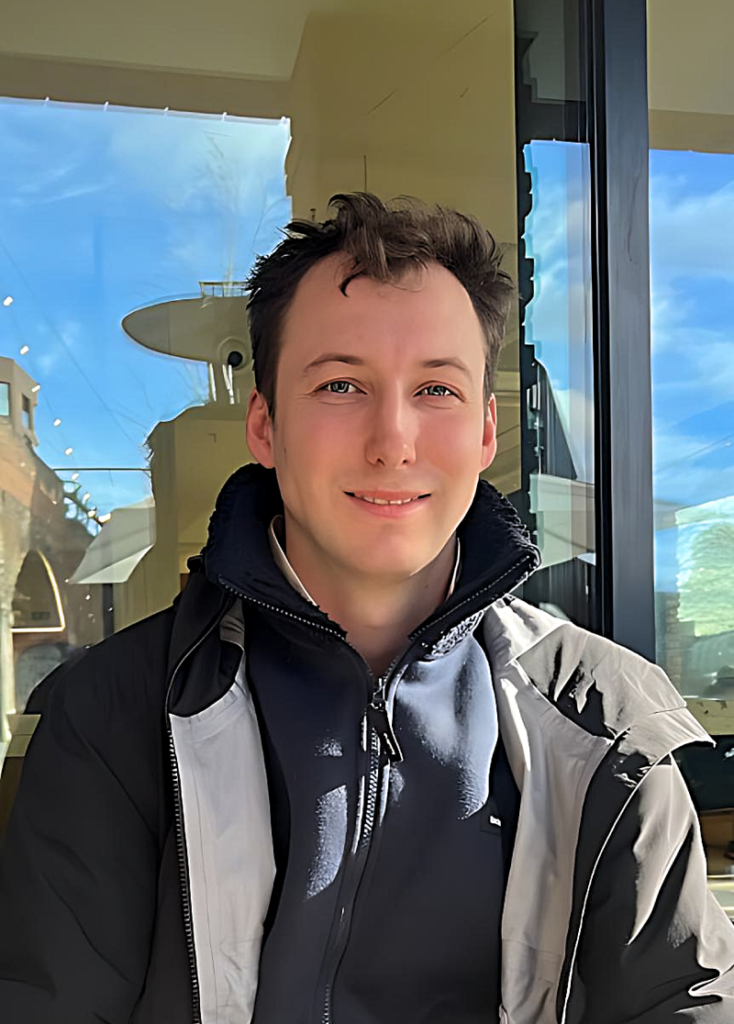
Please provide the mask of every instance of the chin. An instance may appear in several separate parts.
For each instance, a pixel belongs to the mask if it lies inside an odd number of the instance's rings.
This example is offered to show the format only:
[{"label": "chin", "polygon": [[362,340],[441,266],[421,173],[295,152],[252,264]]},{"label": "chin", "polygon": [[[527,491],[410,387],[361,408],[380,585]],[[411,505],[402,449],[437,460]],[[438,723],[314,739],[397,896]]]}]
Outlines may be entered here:
[{"label": "chin", "polygon": [[437,555],[421,557],[415,553],[388,551],[383,548],[371,557],[364,551],[365,556],[355,568],[361,575],[389,580],[397,582],[414,577],[429,565]]}]

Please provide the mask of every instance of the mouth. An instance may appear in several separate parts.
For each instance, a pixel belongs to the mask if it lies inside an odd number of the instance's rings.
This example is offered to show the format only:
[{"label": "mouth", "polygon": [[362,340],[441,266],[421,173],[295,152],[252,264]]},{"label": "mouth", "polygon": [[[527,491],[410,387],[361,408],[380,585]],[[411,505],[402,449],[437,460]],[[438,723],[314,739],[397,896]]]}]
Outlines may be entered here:
[{"label": "mouth", "polygon": [[371,504],[385,506],[399,506],[412,504],[430,497],[430,493],[416,494],[408,494],[394,495],[365,492],[345,492],[348,496]]}]

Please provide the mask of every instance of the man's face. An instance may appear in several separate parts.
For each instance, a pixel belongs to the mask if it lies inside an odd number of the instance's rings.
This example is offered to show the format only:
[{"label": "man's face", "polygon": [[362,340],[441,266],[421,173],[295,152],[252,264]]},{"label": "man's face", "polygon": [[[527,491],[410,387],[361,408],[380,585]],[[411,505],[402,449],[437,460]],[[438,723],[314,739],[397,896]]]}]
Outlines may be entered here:
[{"label": "man's face", "polygon": [[343,256],[331,256],[316,264],[301,281],[285,318],[277,375],[275,419],[271,421],[263,397],[254,392],[248,412],[248,443],[257,461],[276,470],[285,508],[287,552],[294,565],[311,571],[394,581],[414,576],[444,553],[472,501],[479,473],[491,463],[496,450],[495,401],[484,402],[484,358],[483,332],[466,290],[451,273],[438,265],[405,276],[397,285],[384,285],[362,276],[349,283],[346,296],[339,289],[346,272]]}]

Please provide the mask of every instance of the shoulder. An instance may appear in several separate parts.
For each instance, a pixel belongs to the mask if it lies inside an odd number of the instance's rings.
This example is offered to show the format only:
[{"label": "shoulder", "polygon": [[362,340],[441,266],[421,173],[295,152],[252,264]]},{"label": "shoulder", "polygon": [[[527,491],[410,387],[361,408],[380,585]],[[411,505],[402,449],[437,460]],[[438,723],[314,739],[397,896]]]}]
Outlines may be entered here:
[{"label": "shoulder", "polygon": [[515,598],[495,603],[484,616],[485,641],[498,671],[511,664],[519,667],[530,682],[565,715],[591,731],[607,735],[618,735],[635,722],[662,711],[679,711],[685,708],[685,701],[661,669],[640,655],[609,640]]},{"label": "shoulder", "polygon": [[28,713],[69,717],[80,723],[86,722],[97,727],[104,721],[126,722],[139,721],[161,710],[165,691],[168,657],[174,610],[169,608],[136,623],[75,655],[39,684],[31,695],[26,709]]}]

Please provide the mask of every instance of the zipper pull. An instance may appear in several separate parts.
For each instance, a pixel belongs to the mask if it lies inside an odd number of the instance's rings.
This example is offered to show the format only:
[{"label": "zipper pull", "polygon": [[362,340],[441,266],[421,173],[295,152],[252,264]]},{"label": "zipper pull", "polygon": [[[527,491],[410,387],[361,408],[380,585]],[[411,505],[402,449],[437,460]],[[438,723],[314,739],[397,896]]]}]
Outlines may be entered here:
[{"label": "zipper pull", "polygon": [[378,690],[373,696],[371,701],[367,708],[367,716],[368,720],[379,736],[383,747],[391,763],[399,763],[403,761],[403,753],[389,717],[386,702],[381,695],[382,690]]}]

